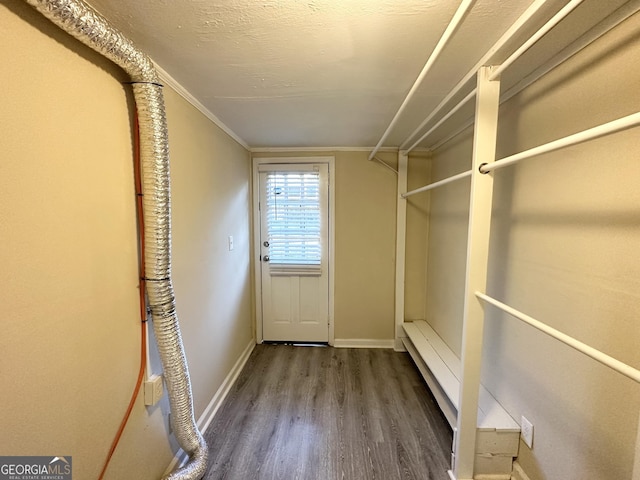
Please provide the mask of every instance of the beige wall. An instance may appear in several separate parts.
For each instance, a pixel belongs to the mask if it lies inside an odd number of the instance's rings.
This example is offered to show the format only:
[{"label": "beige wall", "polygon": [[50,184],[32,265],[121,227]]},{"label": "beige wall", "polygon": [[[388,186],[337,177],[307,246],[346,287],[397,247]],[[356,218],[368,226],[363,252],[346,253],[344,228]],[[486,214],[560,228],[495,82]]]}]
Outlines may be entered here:
[{"label": "beige wall", "polygon": [[367,152],[337,152],[336,157],[336,212],[335,225],[336,233],[335,312],[335,335],[337,339],[393,339],[395,258],[395,199],[397,187],[397,176],[382,165],[369,161]]},{"label": "beige wall", "polygon": [[[23,2],[11,1],[0,4],[0,56],[3,61],[0,86],[0,239],[0,281],[4,331],[0,338],[0,426],[0,452],[4,455],[72,455],[75,479],[97,478],[132,391],[138,369],[140,329],[137,294],[137,252],[132,165],[131,100],[121,71],[48,23]],[[190,360],[197,418],[252,337],[249,267],[249,155],[167,87],[166,97],[172,155],[174,244],[174,281],[187,355]],[[147,410],[139,398],[106,478],[159,478],[173,457],[163,404]],[[235,235],[235,251],[226,250],[227,235]]]},{"label": "beige wall", "polygon": [[[395,237],[397,176],[379,163],[368,161],[368,152],[358,151],[288,152],[255,153],[253,157],[314,156],[335,156],[335,304],[334,311],[335,339],[340,340],[392,340],[394,336]],[[397,163],[397,154],[380,152],[379,157],[395,167]]]},{"label": "beige wall", "polygon": [[[637,128],[528,161],[496,172],[488,290],[491,295],[629,364],[640,367],[638,310],[640,306],[640,262],[636,248],[640,244],[638,134]],[[534,446],[532,451],[521,442],[519,461],[532,480],[630,479],[640,400],[638,385],[511,318],[489,308],[486,322],[483,373],[483,382],[518,421],[523,414],[535,425]],[[640,75],[640,17],[635,17],[507,103],[501,110],[498,153],[501,157],[637,111],[640,97],[637,87]],[[439,189],[432,194],[429,242],[428,319],[454,350],[459,351],[469,182]],[[472,137],[466,133],[437,152],[432,167],[433,180],[468,169]]]},{"label": "beige wall", "polygon": [[[464,179],[433,190],[430,194],[430,226],[427,247],[428,268],[426,298],[427,320],[454,352],[460,356],[462,329],[461,319],[463,314],[464,284],[469,206],[470,180]],[[461,138],[457,138],[438,151],[432,161],[432,181],[437,181],[470,169],[471,147],[471,135],[466,135]]]},{"label": "beige wall", "polygon": [[[0,337],[1,454],[72,454],[76,478],[96,478],[133,388],[138,362],[139,331],[131,135],[131,102],[120,71],[52,26],[20,1],[0,4],[0,50],[3,60],[0,121],[0,239],[0,275],[5,331]],[[496,185],[489,293],[622,360],[638,367],[640,266],[636,249],[640,239],[637,207],[640,203],[637,130],[630,130],[496,173]],[[252,337],[249,216],[249,155],[171,90],[165,89],[172,156],[174,245],[174,281],[187,354],[191,367],[197,418]],[[490,310],[486,331],[483,381],[517,420],[525,414],[535,425],[534,449],[521,448],[520,462],[533,480],[630,478],[640,396],[637,386],[508,318]],[[366,152],[336,152],[336,261],[335,338],[384,340],[393,338],[396,176],[368,159]],[[502,109],[499,154],[504,155],[638,110],[639,19],[635,18],[510,102]],[[406,306],[408,318],[420,318],[425,306],[417,292],[426,291],[426,316],[454,350],[459,351],[468,185],[465,180],[410,202]],[[139,399],[107,478],[158,478],[173,455],[167,433],[166,402],[148,410]],[[467,169],[460,153],[471,151],[470,135],[462,136],[438,152],[431,166],[411,160],[412,187]],[[428,234],[428,260],[413,241]],[[235,251],[227,250],[227,235],[234,235]],[[393,164],[395,155],[383,154]]]},{"label": "beige wall", "polygon": [[[426,297],[424,293],[428,289],[427,282],[427,251],[424,247],[426,238],[428,237],[430,220],[430,204],[431,198],[429,194],[425,192],[408,197],[406,202],[407,216],[405,251],[406,258],[405,265],[405,283],[404,316],[405,320],[424,320],[426,313]],[[408,171],[407,192],[431,183],[431,164],[429,155],[422,155],[409,156],[408,163]]]},{"label": "beige wall", "polygon": [[[192,377],[201,381],[200,389],[194,387],[196,412],[202,412],[239,356],[253,337],[253,317],[250,258],[250,157],[247,151],[215,126],[192,106],[170,89],[165,93],[171,153],[173,245],[173,273],[177,303]],[[228,250],[228,236],[233,236],[234,250]]]}]

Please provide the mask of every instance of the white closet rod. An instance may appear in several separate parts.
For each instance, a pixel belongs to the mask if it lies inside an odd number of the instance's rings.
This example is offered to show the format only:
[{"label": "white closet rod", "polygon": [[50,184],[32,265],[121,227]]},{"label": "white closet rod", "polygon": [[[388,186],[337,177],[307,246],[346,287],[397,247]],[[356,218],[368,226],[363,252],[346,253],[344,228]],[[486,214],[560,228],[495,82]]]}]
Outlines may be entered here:
[{"label": "white closet rod", "polygon": [[561,149],[570,146],[613,133],[633,127],[640,124],[640,112],[630,115],[586,130],[533,148],[504,158],[492,163],[484,165],[480,167],[480,172],[485,173],[514,164],[522,160]]},{"label": "white closet rod", "polygon": [[421,142],[430,135],[455,113],[461,108],[468,102],[475,97],[477,92],[477,88],[474,88],[471,92],[454,107],[439,121],[431,128],[425,133],[407,150],[408,152],[412,150]]},{"label": "white closet rod", "polygon": [[464,172],[447,178],[430,184],[408,192],[401,194],[402,198],[406,198],[413,195],[433,189],[464,178],[471,176],[473,170],[469,170]]},{"label": "white closet rod", "polygon": [[489,296],[480,292],[475,292],[476,296],[484,301],[493,305],[512,316],[530,325],[548,335],[605,365],[627,377],[639,383],[640,383],[640,371],[586,344],[543,323]]},{"label": "white closet rod", "polygon": [[435,144],[429,147],[429,151],[433,152],[440,148],[440,147],[459,135],[470,127],[475,125],[474,118],[473,117],[464,124],[459,128],[446,137],[440,140]]},{"label": "white closet rod", "polygon": [[509,57],[498,67],[490,75],[489,80],[494,80],[498,78],[502,72],[523,54],[534,44],[578,6],[584,0],[572,0],[547,22]]},{"label": "white closet rod", "polygon": [[[509,100],[529,86],[582,50],[637,12],[640,11],[640,0],[634,0],[634,1],[624,5],[596,25],[593,29],[588,31],[572,43],[559,52],[546,63],[525,77],[501,96],[500,103],[502,104]],[[448,136],[440,140],[428,148],[432,151],[434,151],[467,129],[474,123],[473,117],[458,129]]]},{"label": "white closet rod", "polygon": [[433,65],[458,26],[466,13],[471,6],[474,0],[463,0],[460,4],[449,24],[429,57],[422,70],[387,128],[369,156],[369,160],[373,159],[383,143],[395,126],[400,117],[413,97],[418,88]]},{"label": "white closet rod", "polygon": [[492,57],[510,41],[519,31],[538,11],[548,0],[536,0],[530,6],[474,66],[469,71],[431,113],[409,136],[401,145],[400,150],[405,150],[410,151],[416,148],[418,142],[414,143],[411,147],[406,148],[412,138],[414,138],[434,117],[438,115],[443,108],[471,79],[475,78],[480,67],[489,64]]},{"label": "white closet rod", "polygon": [[501,96],[501,104],[507,101],[560,65],[578,53],[640,10],[640,0],[633,0],[619,8],[564,48],[542,65],[523,78]]},{"label": "white closet rod", "polygon": [[[496,67],[489,79],[492,81],[498,78],[501,73],[524,53],[558,23],[563,19],[584,0],[572,0],[562,9],[548,21],[499,66]],[[419,130],[434,117],[451,98],[454,95],[450,94],[436,109],[418,128]],[[408,153],[416,147],[435,130],[435,126],[423,135],[407,149]],[[464,86],[459,83],[452,93],[458,93],[458,87]],[[466,97],[463,101],[467,102],[470,97]],[[456,110],[462,105],[458,104],[455,108]],[[475,95],[476,91],[475,88],[471,93]],[[442,125],[442,120],[435,125]],[[412,138],[416,132],[415,132],[408,138]],[[448,115],[443,118],[448,118]]]}]

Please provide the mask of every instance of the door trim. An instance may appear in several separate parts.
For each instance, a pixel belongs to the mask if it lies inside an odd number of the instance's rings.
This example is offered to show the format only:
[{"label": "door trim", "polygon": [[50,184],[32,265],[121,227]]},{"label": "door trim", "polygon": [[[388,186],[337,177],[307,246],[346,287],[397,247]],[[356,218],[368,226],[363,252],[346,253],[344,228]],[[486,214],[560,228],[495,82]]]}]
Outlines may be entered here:
[{"label": "door trim", "polygon": [[313,163],[328,164],[329,170],[329,210],[328,255],[329,275],[328,336],[329,344],[334,346],[335,334],[334,322],[335,260],[335,160],[335,156],[314,156],[312,157],[284,157],[252,158],[252,254],[254,285],[255,329],[257,343],[263,343],[262,310],[262,295],[261,274],[260,269],[262,264],[258,260],[260,256],[260,217],[258,209],[259,197],[258,187],[259,183],[259,166],[271,164],[309,164]]}]

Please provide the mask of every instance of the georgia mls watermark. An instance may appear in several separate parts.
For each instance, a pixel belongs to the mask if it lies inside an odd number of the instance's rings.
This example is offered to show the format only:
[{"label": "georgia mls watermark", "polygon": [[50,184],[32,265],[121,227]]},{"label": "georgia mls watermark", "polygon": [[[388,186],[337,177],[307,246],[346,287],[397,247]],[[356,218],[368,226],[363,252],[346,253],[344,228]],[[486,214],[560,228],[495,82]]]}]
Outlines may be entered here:
[{"label": "georgia mls watermark", "polygon": [[6,456],[0,456],[0,480],[72,480],[72,457],[70,456]]}]

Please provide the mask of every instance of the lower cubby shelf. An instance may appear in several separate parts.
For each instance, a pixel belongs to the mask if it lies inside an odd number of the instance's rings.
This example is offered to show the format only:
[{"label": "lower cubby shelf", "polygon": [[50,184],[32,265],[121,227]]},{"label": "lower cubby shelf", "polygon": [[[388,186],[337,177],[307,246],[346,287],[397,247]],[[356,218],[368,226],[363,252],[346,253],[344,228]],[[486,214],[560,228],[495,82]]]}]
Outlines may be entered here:
[{"label": "lower cubby shelf", "polygon": [[[454,445],[456,428],[460,386],[461,366],[457,356],[425,321],[404,322],[403,327],[407,336],[402,339],[405,346],[431,390],[443,413],[454,431]],[[513,459],[518,455],[520,426],[482,385],[479,394],[478,421],[476,443],[475,475],[480,479],[484,476],[495,479],[503,478],[510,479]]]}]

